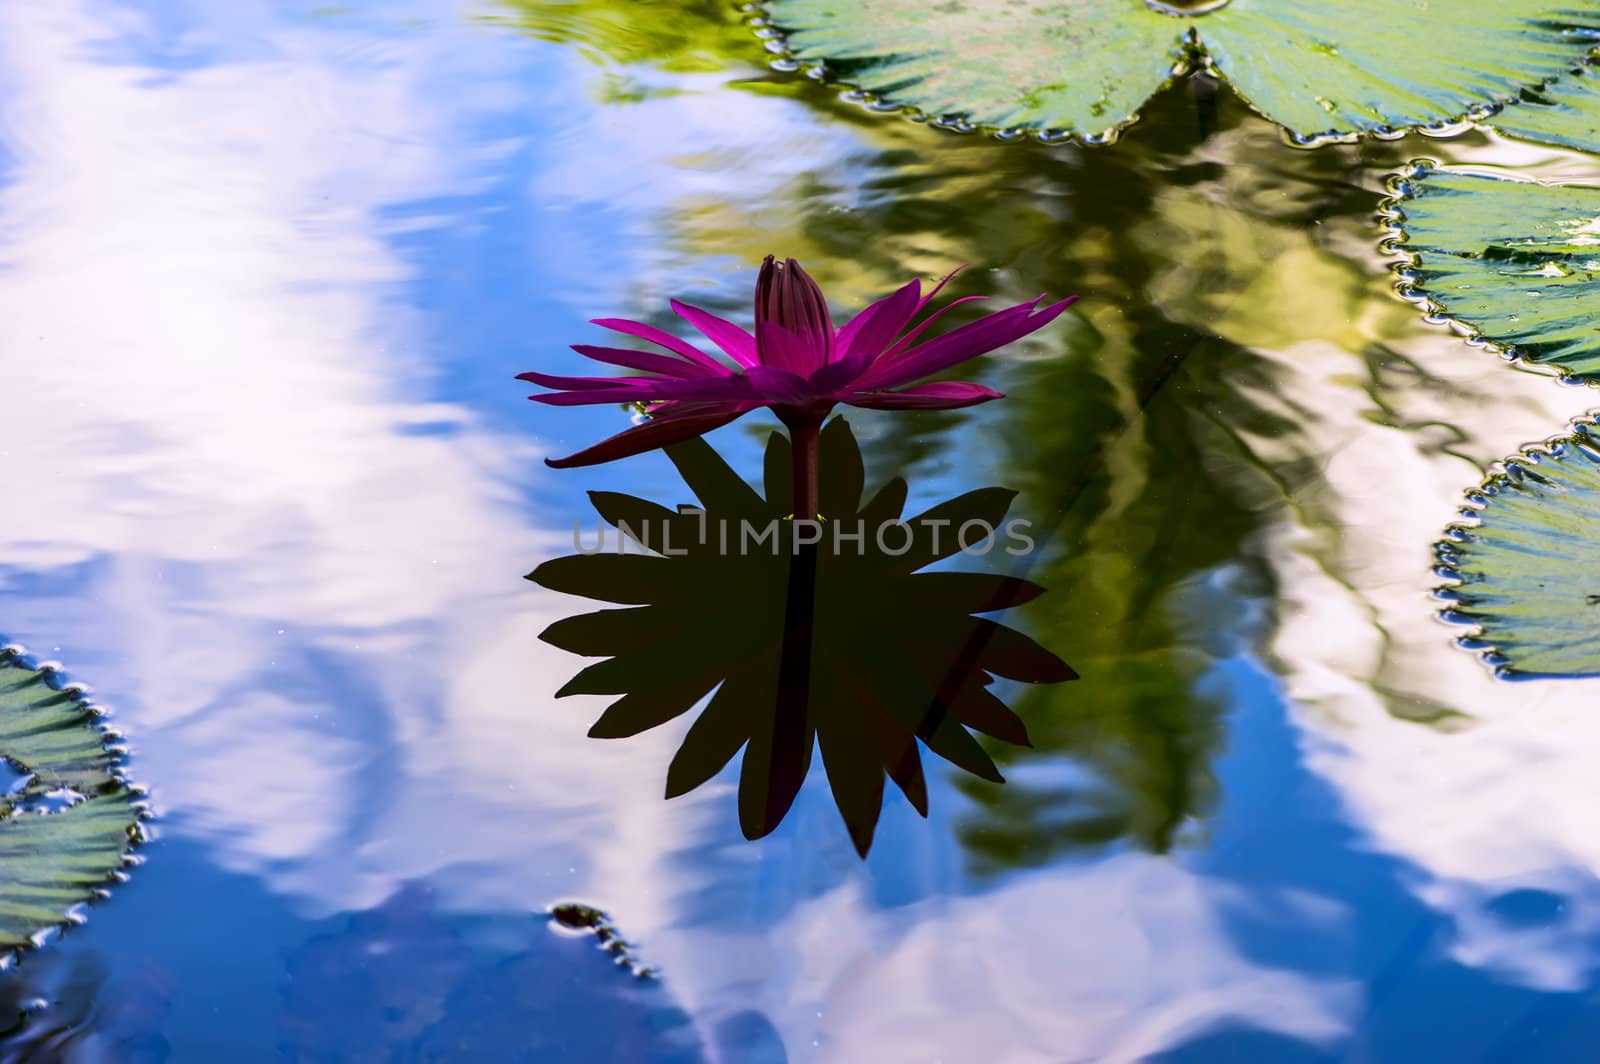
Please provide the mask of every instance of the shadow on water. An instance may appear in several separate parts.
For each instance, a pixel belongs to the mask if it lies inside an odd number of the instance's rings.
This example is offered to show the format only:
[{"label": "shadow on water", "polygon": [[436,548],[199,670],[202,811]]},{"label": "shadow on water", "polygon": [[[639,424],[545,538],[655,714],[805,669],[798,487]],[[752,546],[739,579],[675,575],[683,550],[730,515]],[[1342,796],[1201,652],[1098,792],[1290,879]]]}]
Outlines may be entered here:
[{"label": "shadow on water", "polygon": [[1006,575],[926,569],[962,554],[1015,558],[1029,550],[1028,523],[1006,521],[1015,493],[997,487],[969,492],[913,516],[905,514],[908,485],[900,477],[867,494],[861,452],[846,420],[835,417],[821,433],[819,521],[794,521],[792,460],[789,439],[773,432],[766,448],[763,492],[751,488],[702,440],[669,447],[668,455],[701,504],[674,510],[631,496],[595,491],[590,498],[616,534],[615,551],[605,552],[605,525],[598,526],[592,551],[544,563],[529,578],[553,590],[628,606],[570,617],[547,628],[542,639],[574,653],[608,659],[582,670],[559,694],[620,696],[590,729],[591,738],[622,739],[670,722],[710,696],[666,772],[666,798],[685,794],[711,779],[742,749],[738,819],[747,839],[770,834],[790,810],[818,749],[836,802],[858,852],[865,857],[877,827],[887,774],[918,813],[927,816],[929,796],[918,746],[991,784],[1004,781],[990,756],[968,729],[1017,746],[1030,745],[1027,729],[994,690],[996,679],[1045,686],[1077,678],[1057,655],[987,616],[1038,598],[1044,588]]}]

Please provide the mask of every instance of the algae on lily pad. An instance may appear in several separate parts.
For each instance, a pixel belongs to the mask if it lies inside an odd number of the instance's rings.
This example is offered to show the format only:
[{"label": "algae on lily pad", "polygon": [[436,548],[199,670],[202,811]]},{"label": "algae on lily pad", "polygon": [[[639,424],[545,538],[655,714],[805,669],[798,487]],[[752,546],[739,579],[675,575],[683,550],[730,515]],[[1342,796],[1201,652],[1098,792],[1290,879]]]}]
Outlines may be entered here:
[{"label": "algae on lily pad", "polygon": [[118,773],[115,755],[107,747],[98,712],[77,689],[58,689],[49,670],[31,667],[13,648],[0,649],[0,952],[27,946],[40,931],[69,921],[72,908],[93,898],[117,873],[140,834],[141,811],[132,791]]},{"label": "algae on lily pad", "polygon": [[1032,132],[1104,137],[1136,118],[1136,109],[1192,57],[1208,62],[1253,106],[1300,138],[1313,139],[1443,124],[1483,114],[1576,68],[1600,39],[1600,11],[1572,0],[1374,0],[1309,3],[1304,0],[1060,0],[1049,3],[997,3],[990,0],[768,0],[766,11],[792,57],[892,104],[958,124]]},{"label": "algae on lily pad", "polygon": [[1600,675],[1600,522],[1600,425],[1586,420],[1575,425],[1572,434],[1513,458],[1470,498],[1469,521],[1451,527],[1436,549],[1442,575],[1454,582],[1439,594],[1453,603],[1446,619],[1477,626],[1478,634],[1463,641],[1463,646],[1484,651],[1488,660],[1505,675],[1578,677]]},{"label": "algae on lily pad", "polygon": [[1600,188],[1544,184],[1419,165],[1393,182],[1394,197],[1386,206],[1411,264],[1402,270],[1402,294],[1425,301],[1435,313],[1452,319],[1514,358],[1552,367],[1564,375],[1591,382],[1600,379],[1600,220]]}]

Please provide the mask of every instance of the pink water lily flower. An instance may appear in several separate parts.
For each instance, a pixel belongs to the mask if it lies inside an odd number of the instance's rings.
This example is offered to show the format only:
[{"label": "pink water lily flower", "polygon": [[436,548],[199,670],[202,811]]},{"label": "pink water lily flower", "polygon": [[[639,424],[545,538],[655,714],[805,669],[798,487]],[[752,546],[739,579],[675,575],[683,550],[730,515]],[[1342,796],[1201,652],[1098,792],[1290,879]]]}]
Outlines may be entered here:
[{"label": "pink water lily flower", "polygon": [[954,272],[924,295],[917,279],[866,308],[841,327],[835,329],[821,289],[793,258],[779,264],[769,255],[760,270],[755,293],[754,334],[702,309],[674,300],[671,308],[734,362],[727,364],[667,332],[639,322],[598,318],[593,324],[655,344],[667,353],[580,344],[573,349],[586,357],[642,373],[623,377],[569,377],[529,371],[518,378],[555,390],[529,398],[554,406],[643,403],[650,420],[568,457],[546,461],[555,468],[591,465],[626,457],[707,433],[758,407],[771,407],[793,434],[798,456],[805,451],[832,407],[842,404],[875,409],[951,409],[1003,398],[1002,393],[970,382],[916,382],[1013,342],[1049,324],[1077,299],[1072,297],[1039,309],[1044,297],[997,312],[933,338],[923,339],[928,327],[952,307],[983,297],[958,298],[916,321]]}]

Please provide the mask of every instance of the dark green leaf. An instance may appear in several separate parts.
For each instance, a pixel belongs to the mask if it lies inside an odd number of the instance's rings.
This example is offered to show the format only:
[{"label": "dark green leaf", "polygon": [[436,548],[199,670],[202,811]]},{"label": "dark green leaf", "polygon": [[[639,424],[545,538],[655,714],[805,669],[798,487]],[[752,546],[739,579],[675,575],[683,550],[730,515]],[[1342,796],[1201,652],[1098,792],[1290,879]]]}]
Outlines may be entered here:
[{"label": "dark green leaf", "polygon": [[1553,185],[1422,167],[1398,181],[1391,211],[1403,237],[1402,249],[1415,259],[1404,275],[1409,291],[1512,355],[1590,381],[1600,376],[1600,339],[1595,313],[1600,294],[1600,189]]},{"label": "dark green leaf", "polygon": [[[79,695],[53,689],[44,673],[28,667],[12,653],[0,653],[0,754],[30,775],[20,791],[0,799],[0,949],[24,946],[37,931],[62,922],[70,908],[91,899],[117,872],[138,835],[138,815],[130,791],[117,774],[96,718]],[[34,804],[48,801],[57,812],[35,812]],[[59,808],[62,798],[76,803]]]}]

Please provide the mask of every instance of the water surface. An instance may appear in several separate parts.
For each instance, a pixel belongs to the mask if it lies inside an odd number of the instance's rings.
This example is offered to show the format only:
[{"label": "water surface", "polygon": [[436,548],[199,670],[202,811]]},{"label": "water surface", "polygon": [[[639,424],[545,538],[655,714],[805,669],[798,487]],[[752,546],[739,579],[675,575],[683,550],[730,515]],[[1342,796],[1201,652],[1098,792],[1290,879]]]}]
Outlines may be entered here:
[{"label": "water surface", "polygon": [[[1471,349],[1394,296],[1377,217],[1386,175],[1419,154],[1568,180],[1592,175],[1593,161],[1479,135],[1297,151],[1226,91],[1197,81],[1164,93],[1114,148],[1002,144],[869,114],[805,79],[773,71],[736,12],[717,3],[134,3],[0,6],[0,357],[11,391],[0,446],[11,480],[0,531],[0,632],[67,666],[114,708],[161,819],[129,884],[10,980],[7,1000],[47,996],[80,1047],[113,1060],[1577,1060],[1599,1035],[1600,843],[1588,812],[1600,739],[1590,685],[1498,682],[1432,618],[1430,545],[1490,464],[1595,405],[1591,396]],[[966,262],[958,294],[1084,296],[1068,320],[968,370],[1011,398],[956,414],[852,415],[874,482],[904,474],[921,502],[1001,483],[1050,535],[1030,571],[1051,589],[1025,619],[1084,679],[1018,698],[1038,749],[1004,752],[1005,787],[930,773],[930,820],[891,798],[869,859],[858,860],[818,772],[776,834],[752,844],[738,832],[733,768],[691,796],[662,802],[664,769],[687,722],[628,741],[584,737],[604,700],[552,698],[580,662],[536,640],[545,625],[584,606],[523,581],[537,562],[567,551],[593,488],[688,501],[661,455],[559,474],[540,462],[622,428],[626,413],[528,405],[518,371],[581,372],[593,316],[661,317],[670,295],[743,316],[755,265],[770,251],[802,259],[842,309]],[[658,978],[641,982],[543,913],[568,899],[603,908]],[[711,437],[736,467],[754,475],[771,420],[756,414]]]}]

